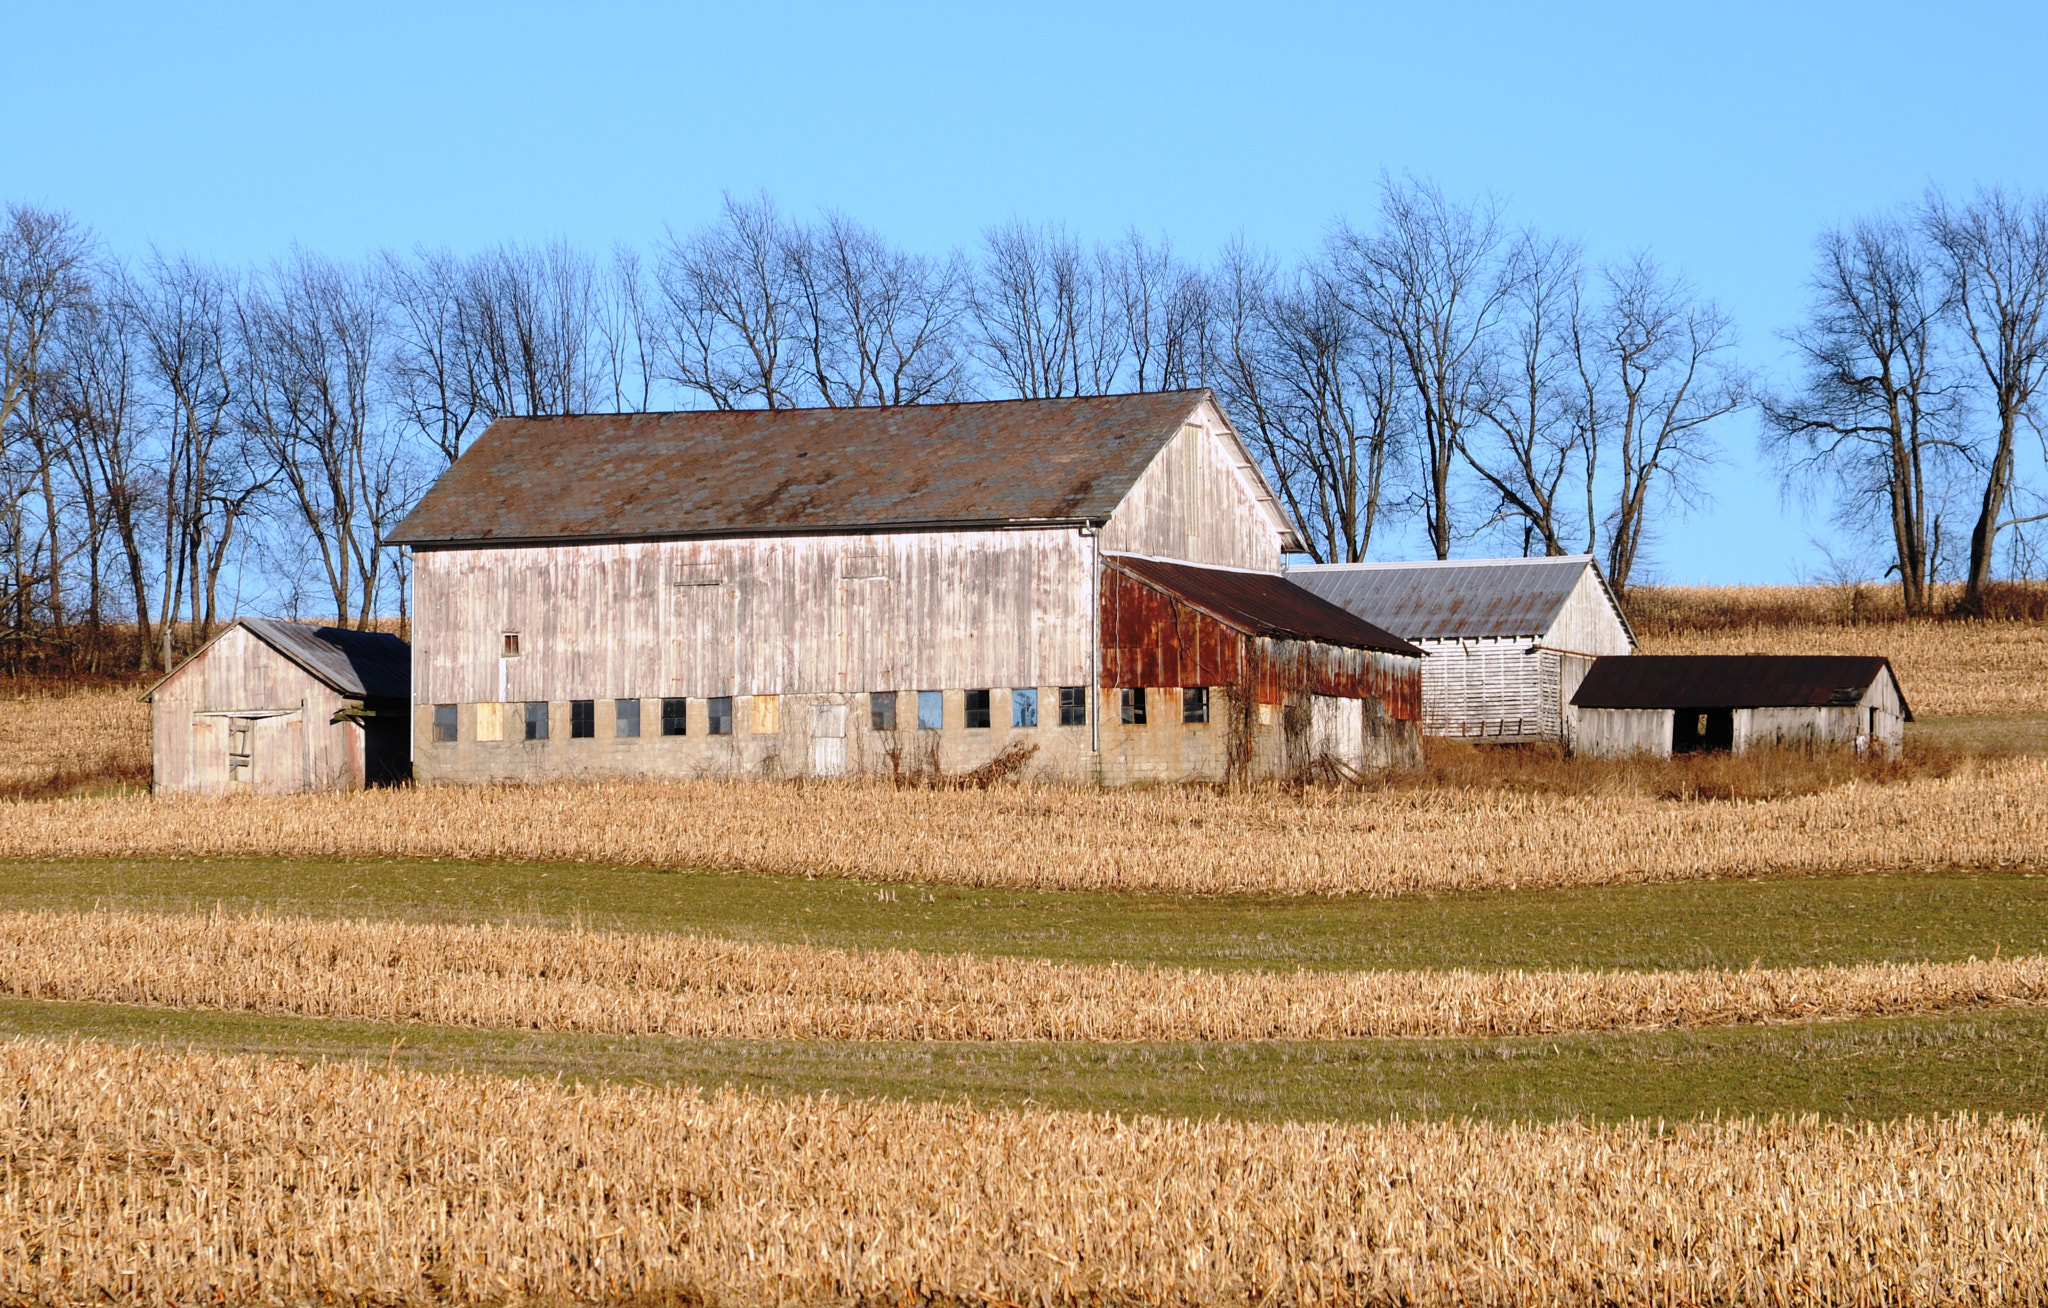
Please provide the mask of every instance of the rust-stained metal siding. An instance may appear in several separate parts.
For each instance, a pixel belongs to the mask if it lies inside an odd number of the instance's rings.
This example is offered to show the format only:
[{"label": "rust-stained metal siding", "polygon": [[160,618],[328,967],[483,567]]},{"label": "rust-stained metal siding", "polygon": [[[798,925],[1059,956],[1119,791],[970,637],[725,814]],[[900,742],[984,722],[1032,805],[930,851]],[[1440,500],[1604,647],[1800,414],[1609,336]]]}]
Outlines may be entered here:
[{"label": "rust-stained metal siding", "polygon": [[1281,704],[1294,692],[1379,701],[1390,719],[1419,722],[1422,712],[1420,657],[1312,641],[1253,635],[1225,623],[1121,568],[1109,567],[1102,576],[1102,686],[1106,689],[1147,687],[1248,686],[1256,703]]}]

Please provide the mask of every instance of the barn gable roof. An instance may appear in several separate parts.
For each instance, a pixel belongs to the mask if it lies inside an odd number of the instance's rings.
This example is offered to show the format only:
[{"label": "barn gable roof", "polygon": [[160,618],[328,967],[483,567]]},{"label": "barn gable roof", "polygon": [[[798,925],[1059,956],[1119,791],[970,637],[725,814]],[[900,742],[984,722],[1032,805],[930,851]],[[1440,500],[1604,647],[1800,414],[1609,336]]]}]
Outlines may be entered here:
[{"label": "barn gable roof", "polygon": [[[1571,701],[1577,708],[1684,709],[1855,706],[1881,676],[1897,681],[1887,659],[1877,656],[1769,655],[1638,655],[1603,657],[1595,660]],[[1901,688],[1899,695],[1905,719],[1913,720]]]},{"label": "barn gable roof", "polygon": [[1633,646],[1636,642],[1627,620],[1591,554],[1555,557],[1308,565],[1289,568],[1288,577],[1317,594],[1410,640],[1542,637],[1554,626],[1576,586],[1589,571]]},{"label": "barn gable roof", "polygon": [[[1188,390],[1135,395],[861,408],[691,412],[499,419],[455,462],[387,539],[416,547],[790,534],[808,532],[1083,523],[1104,521],[1210,392]],[[1278,523],[1286,519],[1265,489]]]},{"label": "barn gable roof", "polygon": [[1284,575],[1195,565],[1127,555],[1107,555],[1104,562],[1248,635],[1312,641],[1374,650],[1421,658],[1424,651],[1293,583]]},{"label": "barn gable roof", "polygon": [[410,699],[411,689],[410,645],[395,635],[253,617],[237,618],[183,664],[153,685],[143,697],[146,701],[167,682],[195,664],[230,632],[239,627],[339,694],[368,699]]}]

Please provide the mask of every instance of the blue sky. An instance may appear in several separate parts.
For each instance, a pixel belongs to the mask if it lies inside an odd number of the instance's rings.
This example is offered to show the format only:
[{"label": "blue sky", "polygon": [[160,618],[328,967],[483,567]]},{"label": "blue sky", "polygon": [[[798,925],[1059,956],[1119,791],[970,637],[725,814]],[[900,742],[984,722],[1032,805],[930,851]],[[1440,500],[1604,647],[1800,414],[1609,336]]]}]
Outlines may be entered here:
[{"label": "blue sky", "polygon": [[[127,253],[154,243],[232,261],[270,259],[295,242],[339,256],[424,243],[459,247],[562,236],[591,247],[652,241],[710,217],[723,191],[766,192],[797,213],[835,206],[917,249],[970,245],[986,225],[1022,215],[1109,237],[1134,224],[1199,259],[1237,232],[1285,253],[1313,246],[1336,215],[1369,216],[1382,170],[1431,176],[1456,196],[1498,195],[1514,219],[1578,237],[1597,258],[1647,248],[1717,299],[1741,325],[1747,363],[1770,374],[1784,364],[1778,334],[1799,318],[1814,237],[1824,226],[1919,195],[1928,184],[2048,189],[2048,101],[2039,92],[2048,10],[2017,4],[1152,5],[486,5],[16,5],[7,22],[13,130],[0,135],[0,196],[67,208]],[[1656,548],[1655,573],[1671,581],[1779,581],[1825,571],[1810,538],[1828,533],[1822,518],[1786,509],[1745,419],[1728,426],[1711,509],[1674,524]]]}]

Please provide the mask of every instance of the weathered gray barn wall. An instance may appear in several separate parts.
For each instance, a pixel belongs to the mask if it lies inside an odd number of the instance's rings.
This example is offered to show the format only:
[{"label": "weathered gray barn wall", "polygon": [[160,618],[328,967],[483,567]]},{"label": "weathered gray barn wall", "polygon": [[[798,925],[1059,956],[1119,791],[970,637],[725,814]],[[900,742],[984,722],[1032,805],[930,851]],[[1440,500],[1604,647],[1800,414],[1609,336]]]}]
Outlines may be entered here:
[{"label": "weathered gray barn wall", "polygon": [[1140,477],[1102,530],[1103,550],[1213,565],[1279,572],[1283,564],[1283,539],[1292,533],[1269,498],[1245,451],[1213,406],[1205,402]]},{"label": "weathered gray barn wall", "polygon": [[[1763,748],[1811,749],[1816,748],[1875,749],[1887,757],[1896,757],[1902,748],[1905,718],[1895,684],[1888,676],[1877,680],[1857,705],[1739,708],[1731,710],[1733,753]],[[1674,720],[1684,714],[1704,715],[1710,710],[1579,708],[1577,750],[1591,755],[1610,756],[1639,753],[1665,758],[1672,756]]]},{"label": "weathered gray barn wall", "polygon": [[1674,711],[1669,709],[1578,708],[1576,712],[1578,737],[1574,747],[1576,751],[1590,755],[1611,757],[1635,754],[1668,758],[1671,752]]},{"label": "weathered gray barn wall", "polygon": [[[152,791],[159,794],[184,793],[216,794],[242,789],[263,793],[358,787],[364,784],[364,729],[354,722],[329,722],[348,701],[239,626],[230,630],[156,688],[152,696]],[[235,732],[246,731],[250,767],[229,773]]]}]

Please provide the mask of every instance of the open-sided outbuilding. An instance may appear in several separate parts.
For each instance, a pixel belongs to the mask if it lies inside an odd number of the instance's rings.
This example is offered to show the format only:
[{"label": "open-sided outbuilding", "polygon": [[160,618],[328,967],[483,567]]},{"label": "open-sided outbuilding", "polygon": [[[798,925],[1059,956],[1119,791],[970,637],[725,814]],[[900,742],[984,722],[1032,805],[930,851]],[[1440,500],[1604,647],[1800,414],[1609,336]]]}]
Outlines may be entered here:
[{"label": "open-sided outbuilding", "polygon": [[410,650],[398,636],[258,618],[237,619],[144,695],[152,707],[152,790],[156,793],[220,793],[242,789],[263,793],[352,788],[398,782],[409,776]]},{"label": "open-sided outbuilding", "polygon": [[1888,660],[1879,656],[1761,655],[1641,656],[1597,659],[1577,689],[1578,749],[1594,755],[1641,753],[1659,756],[1717,750],[1740,752],[1765,747],[1874,749],[1891,757],[1898,754],[1911,713]]}]

